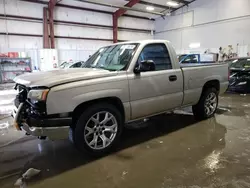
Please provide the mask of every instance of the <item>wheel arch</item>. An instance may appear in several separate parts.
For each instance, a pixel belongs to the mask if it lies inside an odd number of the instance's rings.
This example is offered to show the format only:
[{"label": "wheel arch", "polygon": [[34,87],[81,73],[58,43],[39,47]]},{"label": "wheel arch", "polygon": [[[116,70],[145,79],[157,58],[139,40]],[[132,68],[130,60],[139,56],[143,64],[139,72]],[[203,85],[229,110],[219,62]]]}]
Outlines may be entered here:
[{"label": "wheel arch", "polygon": [[106,103],[114,105],[120,112],[122,116],[124,122],[125,118],[125,111],[124,106],[122,102],[118,97],[113,96],[111,97],[107,97],[96,99],[95,99],[88,101],[82,103],[77,106],[76,107],[73,112],[72,115],[72,123],[71,127],[74,128],[75,128],[76,123],[80,115],[84,110],[85,109],[92,105],[99,103]]},{"label": "wheel arch", "polygon": [[207,88],[215,88],[219,94],[220,88],[220,84],[219,80],[215,79],[213,80],[207,81],[204,85],[202,91],[202,95]]}]

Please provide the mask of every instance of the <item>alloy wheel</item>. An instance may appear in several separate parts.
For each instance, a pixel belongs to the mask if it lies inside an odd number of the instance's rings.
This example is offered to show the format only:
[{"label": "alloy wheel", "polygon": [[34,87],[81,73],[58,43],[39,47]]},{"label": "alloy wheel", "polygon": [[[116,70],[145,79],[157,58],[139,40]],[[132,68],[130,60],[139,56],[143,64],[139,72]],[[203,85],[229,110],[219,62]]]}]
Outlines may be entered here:
[{"label": "alloy wheel", "polygon": [[208,116],[212,115],[215,111],[217,107],[217,98],[216,94],[212,92],[213,93],[210,93],[207,97],[205,101],[205,112],[207,115]]},{"label": "alloy wheel", "polygon": [[103,149],[107,147],[113,142],[115,138],[117,133],[118,127],[117,121],[114,115],[109,112],[105,111],[102,111],[97,113],[90,117],[86,124],[84,131],[84,138],[88,146],[93,149],[98,150]]}]

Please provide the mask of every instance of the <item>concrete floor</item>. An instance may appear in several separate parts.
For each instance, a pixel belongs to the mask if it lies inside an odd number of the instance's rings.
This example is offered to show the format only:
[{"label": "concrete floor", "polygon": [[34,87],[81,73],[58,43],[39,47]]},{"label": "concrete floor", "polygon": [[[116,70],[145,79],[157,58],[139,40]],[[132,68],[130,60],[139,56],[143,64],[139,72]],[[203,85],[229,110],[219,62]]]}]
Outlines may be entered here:
[{"label": "concrete floor", "polygon": [[[144,124],[138,125],[139,124],[132,125],[124,132],[121,144],[117,151],[112,154],[102,158],[96,159],[84,156],[77,151],[68,140],[56,141],[41,141],[31,137],[24,136],[10,127],[7,132],[0,136],[0,188],[6,188],[13,187],[15,180],[26,170],[31,167],[42,170],[41,174],[28,182],[28,187],[41,188],[81,188],[85,187],[90,188],[111,188],[116,187],[123,188],[130,188],[135,187],[142,188],[168,188],[166,187],[182,188],[186,187],[195,188],[203,187],[208,188],[220,188],[224,187],[229,188],[241,188],[250,187],[250,96],[246,96],[237,94],[226,94],[220,98],[220,108],[215,117],[205,121],[199,122],[195,121],[188,109],[184,111],[178,111],[174,114],[170,114],[155,118]],[[7,135],[12,135],[7,138]]]}]

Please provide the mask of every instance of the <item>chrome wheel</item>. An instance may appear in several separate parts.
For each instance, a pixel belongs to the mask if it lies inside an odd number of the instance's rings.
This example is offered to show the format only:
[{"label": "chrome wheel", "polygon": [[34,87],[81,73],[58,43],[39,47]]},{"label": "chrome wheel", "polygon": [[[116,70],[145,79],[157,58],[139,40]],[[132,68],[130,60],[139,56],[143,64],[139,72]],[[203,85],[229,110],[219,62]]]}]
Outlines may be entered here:
[{"label": "chrome wheel", "polygon": [[208,116],[212,115],[215,111],[217,107],[217,98],[216,94],[212,92],[213,93],[210,93],[207,97],[205,101],[205,112],[207,115]]},{"label": "chrome wheel", "polygon": [[112,143],[116,136],[118,128],[117,121],[114,115],[109,112],[105,111],[101,111],[93,115],[87,122],[84,131],[84,138],[88,146],[93,149],[98,150],[103,149],[107,147]]}]

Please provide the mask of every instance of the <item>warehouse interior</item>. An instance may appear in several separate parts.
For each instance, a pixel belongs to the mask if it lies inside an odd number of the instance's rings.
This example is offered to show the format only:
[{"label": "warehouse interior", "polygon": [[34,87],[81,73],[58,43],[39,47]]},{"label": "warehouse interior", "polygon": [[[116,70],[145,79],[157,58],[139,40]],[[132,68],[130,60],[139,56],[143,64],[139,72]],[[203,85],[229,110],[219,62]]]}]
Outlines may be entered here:
[{"label": "warehouse interior", "polygon": [[[250,0],[86,0],[0,0],[0,188],[23,187],[45,188],[50,187],[75,187],[104,188],[108,187],[181,188],[215,188],[220,187],[245,188],[250,187],[250,126],[250,36]],[[119,125],[119,116],[125,127],[114,130],[110,137],[119,135],[119,144],[114,148],[97,156],[90,155],[80,149],[76,128],[73,124],[78,124],[97,101],[104,104],[121,108],[120,115],[107,115],[108,121],[114,117],[114,125]],[[27,112],[19,112],[22,107],[16,105],[16,101],[24,90],[29,97],[32,87],[42,91],[41,95],[34,92],[35,97],[39,96],[47,100],[44,114],[53,119],[64,119],[71,118],[70,125],[66,127],[66,139],[52,139],[43,132],[39,135],[33,135],[17,123],[18,119],[16,113],[23,114]],[[144,49],[143,45],[150,45],[163,43],[168,52],[164,57],[170,65],[163,69],[176,69],[177,77],[169,76],[169,80],[158,79],[154,81],[150,70],[140,71],[144,64],[130,71],[131,64],[135,61],[140,63],[153,63],[153,70],[157,70],[156,61],[160,58],[139,60]],[[111,50],[104,61],[108,62],[115,48],[120,48],[119,55],[129,54],[124,61],[129,64],[118,70],[116,65],[109,69],[95,71],[101,67],[94,67],[103,56],[97,54]],[[214,111],[206,118],[195,118],[202,114],[193,108],[202,102],[208,86],[216,89],[217,102]],[[101,91],[95,100],[86,101],[72,110],[60,110],[72,107],[80,97],[90,98],[97,94],[97,86]],[[211,76],[218,78],[218,87],[214,81],[203,87],[199,80],[209,80]],[[152,111],[163,106],[161,101],[167,101],[169,108],[163,111]],[[121,102],[110,102],[113,95],[122,97]],[[153,54],[162,46],[156,46],[146,49]],[[161,92],[167,90],[167,99],[162,99]],[[168,71],[167,76],[175,70],[162,70],[162,66],[158,72]],[[80,107],[84,111],[82,117],[79,111]],[[91,67],[95,73],[87,72]],[[102,106],[100,114],[107,108]],[[37,126],[36,121],[29,130]],[[79,96],[72,95],[80,90]],[[47,122],[42,118],[42,126]],[[94,114],[86,124],[94,117],[99,118]],[[73,97],[73,102],[66,96]],[[196,102],[192,103],[193,98],[197,98]],[[99,127],[106,119],[106,114]],[[60,136],[55,131],[53,136]],[[153,95],[154,99],[145,96]],[[147,116],[139,115],[147,112]],[[52,123],[47,130],[53,128]],[[31,85],[36,82],[43,84]],[[65,94],[68,86],[70,91]],[[107,95],[108,89],[112,96]],[[198,84],[199,88],[192,89]],[[110,59],[109,64],[115,61]],[[226,82],[226,87],[222,82]]]}]

